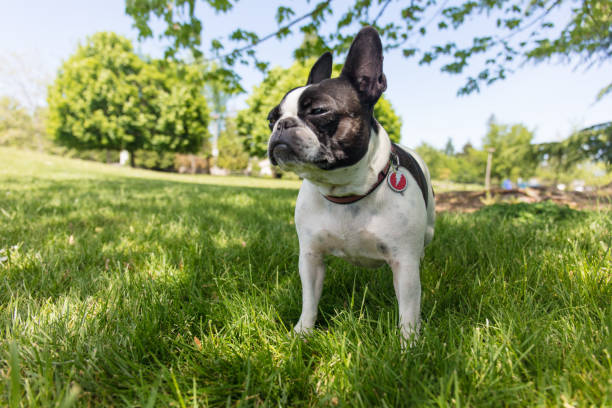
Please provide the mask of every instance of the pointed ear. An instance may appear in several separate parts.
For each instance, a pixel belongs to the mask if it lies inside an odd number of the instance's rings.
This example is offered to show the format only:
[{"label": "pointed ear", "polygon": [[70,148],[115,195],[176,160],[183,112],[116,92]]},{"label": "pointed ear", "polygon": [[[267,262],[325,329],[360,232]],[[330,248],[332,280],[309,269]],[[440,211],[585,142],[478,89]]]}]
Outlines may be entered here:
[{"label": "pointed ear", "polygon": [[353,41],[351,46],[341,74],[349,80],[357,91],[362,102],[373,106],[386,89],[386,78],[383,72],[383,65],[382,44],[378,32],[370,26],[362,28]]},{"label": "pointed ear", "polygon": [[331,77],[332,69],[332,55],[330,52],[326,52],[316,61],[311,70],[308,78],[307,85],[315,84],[320,82]]}]

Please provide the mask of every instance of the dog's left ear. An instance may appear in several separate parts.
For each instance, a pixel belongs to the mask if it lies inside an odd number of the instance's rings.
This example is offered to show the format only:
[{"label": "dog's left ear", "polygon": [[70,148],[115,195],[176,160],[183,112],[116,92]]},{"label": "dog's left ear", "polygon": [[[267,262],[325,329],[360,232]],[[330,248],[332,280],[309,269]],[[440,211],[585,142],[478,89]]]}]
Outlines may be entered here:
[{"label": "dog's left ear", "polygon": [[308,78],[307,85],[315,84],[320,82],[331,77],[332,69],[332,55],[330,52],[326,52],[316,61],[311,70]]},{"label": "dog's left ear", "polygon": [[372,106],[375,104],[387,87],[386,78],[383,72],[383,65],[382,44],[378,32],[372,27],[368,26],[361,29],[355,38],[352,43],[345,63],[341,75],[348,78],[359,94],[362,103],[366,103]]}]

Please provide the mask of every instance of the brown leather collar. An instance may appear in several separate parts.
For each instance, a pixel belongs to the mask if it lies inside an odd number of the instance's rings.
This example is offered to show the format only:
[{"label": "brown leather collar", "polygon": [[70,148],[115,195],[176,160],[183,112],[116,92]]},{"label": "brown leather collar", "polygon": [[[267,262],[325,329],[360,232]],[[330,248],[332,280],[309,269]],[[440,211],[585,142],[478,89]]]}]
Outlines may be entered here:
[{"label": "brown leather collar", "polygon": [[391,164],[395,168],[400,166],[408,170],[409,172],[416,181],[421,191],[426,207],[428,204],[428,185],[427,180],[420,166],[414,157],[394,143],[392,142],[389,162],[384,170],[379,173],[377,182],[373,185],[367,193],[363,195],[355,195],[339,197],[334,196],[324,195],[326,199],[334,203],[341,204],[348,204],[353,203],[365,197],[374,191],[382,182],[387,177]]},{"label": "brown leather collar", "polygon": [[324,195],[327,200],[337,204],[350,204],[360,200],[368,195],[374,191],[385,179],[387,175],[390,168],[391,162],[391,158],[387,164],[385,168],[379,173],[377,181],[365,194],[361,195],[340,196],[336,196]]}]

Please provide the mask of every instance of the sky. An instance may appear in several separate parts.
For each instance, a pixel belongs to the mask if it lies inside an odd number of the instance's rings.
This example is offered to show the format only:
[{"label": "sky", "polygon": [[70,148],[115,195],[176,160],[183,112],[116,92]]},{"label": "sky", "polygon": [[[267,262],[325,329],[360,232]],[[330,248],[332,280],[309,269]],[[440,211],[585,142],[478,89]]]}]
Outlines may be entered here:
[{"label": "sky", "polygon": [[[526,64],[505,80],[481,89],[481,93],[460,97],[455,94],[466,78],[441,73],[438,66],[419,66],[416,59],[405,59],[398,50],[385,54],[384,66],[388,87],[385,94],[403,120],[402,143],[413,147],[425,142],[441,149],[450,137],[457,150],[467,142],[479,147],[486,130],[486,122],[492,114],[501,123],[521,123],[535,132],[534,142],[556,141],[566,138],[573,130],[610,120],[612,115],[612,96],[595,103],[596,92],[612,81],[612,62],[588,69],[574,64],[556,63]],[[0,0],[0,63],[13,69],[0,69],[0,95],[20,93],[8,76],[18,74],[23,69],[52,80],[63,60],[67,59],[88,36],[100,31],[113,31],[130,39],[140,53],[160,58],[165,47],[164,41],[156,38],[139,43],[130,17],[124,14],[124,0],[26,0],[22,1]],[[242,0],[229,15],[215,14],[200,0],[198,14],[204,25],[203,44],[208,44],[211,37],[223,37],[238,27],[265,35],[276,29],[274,15],[280,0]],[[292,51],[303,40],[298,33],[283,41],[270,40],[257,47],[258,56],[272,64],[287,67],[293,62]],[[263,79],[263,75],[251,67],[238,67],[237,71],[243,78],[243,86],[248,92]],[[229,102],[230,112],[244,108],[247,95],[242,94]],[[313,6],[303,2],[291,2],[298,16]],[[457,35],[469,38],[480,28],[476,22]],[[392,19],[401,4],[392,4],[384,13]],[[346,4],[348,0],[337,0],[336,4]]]}]

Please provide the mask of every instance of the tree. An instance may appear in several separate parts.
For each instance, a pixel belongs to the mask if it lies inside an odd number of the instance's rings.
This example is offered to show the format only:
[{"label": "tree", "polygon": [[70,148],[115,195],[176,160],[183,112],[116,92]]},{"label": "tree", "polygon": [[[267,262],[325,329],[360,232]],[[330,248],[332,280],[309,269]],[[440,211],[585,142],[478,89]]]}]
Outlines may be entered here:
[{"label": "tree", "polygon": [[485,149],[490,148],[494,148],[492,168],[491,174],[493,178],[501,179],[506,178],[515,179],[519,177],[527,177],[533,175],[538,164],[538,156],[535,152],[531,144],[534,133],[521,124],[508,125],[498,123],[492,115],[487,124],[488,130],[483,139],[483,145]]},{"label": "tree", "polygon": [[441,180],[449,180],[451,173],[446,164],[445,155],[434,147],[426,143],[423,143],[415,149],[416,151],[426,163],[432,179]]},{"label": "tree", "polygon": [[455,149],[451,138],[449,137],[446,144],[444,149],[444,153],[448,156],[453,156],[455,153]]},{"label": "tree", "polygon": [[233,171],[240,171],[247,168],[249,160],[249,155],[245,149],[241,139],[238,134],[234,118],[226,118],[224,129],[220,132],[218,140],[218,146],[219,154],[217,160],[217,166]]},{"label": "tree", "polygon": [[[267,151],[267,143],[270,133],[266,119],[270,110],[279,103],[287,91],[299,86],[305,85],[307,79],[314,60],[309,60],[304,62],[297,61],[289,68],[276,67],[271,69],[261,84],[255,87],[246,102],[248,107],[237,114],[236,121],[238,132],[244,139],[245,147],[252,155],[263,157]],[[391,104],[382,96],[374,108],[374,115],[385,129],[393,141],[398,142],[401,134],[401,118],[395,113]],[[332,76],[338,75],[341,69],[341,65],[335,65]]]},{"label": "tree", "polygon": [[203,84],[201,71],[196,67],[164,61],[144,61],[134,54],[130,41],[113,33],[101,32],[90,37],[85,45],[79,46],[75,54],[63,64],[48,94],[49,113],[48,132],[61,144],[78,149],[91,149],[128,150],[134,166],[134,152],[139,149],[158,151],[193,152],[199,149],[204,138],[208,137],[208,110],[205,99],[201,92]]},{"label": "tree", "polygon": [[423,143],[415,149],[427,164],[432,178],[439,180],[449,180],[462,183],[482,183],[484,179],[485,166],[487,153],[473,148],[471,146],[464,148],[464,153],[456,155],[448,155],[445,150],[439,150],[430,145]]},{"label": "tree", "polygon": [[587,160],[604,163],[609,169],[612,165],[612,122],[601,123],[575,132],[563,141],[557,142],[542,143],[535,146],[536,153],[540,160],[545,160],[550,167],[554,169],[557,174],[563,172],[567,173],[577,165]]},{"label": "tree", "polygon": [[[40,60],[35,57],[22,54],[9,54],[0,57],[0,88],[11,94],[14,101],[8,104],[16,103],[31,119],[31,126],[27,127],[27,135],[23,134],[26,128],[14,129],[13,136],[20,132],[29,140],[25,143],[18,143],[21,147],[34,148],[40,151],[49,147],[49,140],[45,137],[44,124],[44,118],[46,114],[46,107],[45,100],[49,81],[49,77]],[[9,106],[5,104],[5,108]]]},{"label": "tree", "polygon": [[[222,81],[212,80],[207,82],[205,88],[207,98],[211,111],[211,116],[214,120],[213,133],[217,143],[227,118],[227,104],[232,96],[231,90],[226,87]],[[217,66],[212,66],[210,69],[214,70]],[[213,146],[213,155],[215,154],[214,150],[215,146]]]},{"label": "tree", "polygon": [[571,137],[576,145],[579,145],[582,152],[593,160],[605,163],[608,167],[612,166],[612,122],[606,122],[583,129]]},{"label": "tree", "polygon": [[464,147],[462,153],[452,157],[455,159],[457,164],[452,175],[451,180],[461,183],[477,183],[482,184],[484,180],[487,157],[487,152],[482,150],[478,150],[472,147],[468,142]]},{"label": "tree", "polygon": [[[390,7],[391,0],[367,1],[356,0],[344,4],[325,0],[313,4],[307,13],[298,17],[288,1],[276,9],[277,27],[267,34],[261,34],[241,29],[235,29],[226,41],[216,37],[211,40],[209,57],[227,66],[224,72],[229,83],[239,79],[230,68],[237,63],[252,64],[264,72],[269,65],[257,57],[256,45],[273,38],[283,39],[296,31],[306,34],[308,40],[295,50],[295,57],[302,59],[319,55],[329,49],[338,55],[347,50],[358,27],[369,23],[381,33],[386,50],[399,49],[405,57],[419,58],[419,64],[426,66],[441,60],[441,71],[450,74],[464,74],[467,82],[459,89],[459,94],[468,94],[479,90],[482,84],[490,84],[502,79],[526,61],[544,61],[558,56],[568,61],[576,60],[587,65],[608,60],[612,54],[612,0],[543,0],[526,2],[519,0],[465,0],[452,4],[427,0],[417,0]],[[179,49],[189,49],[196,55],[202,55],[201,31],[203,26],[196,14],[197,4],[205,3],[219,13],[230,13],[237,0],[173,0],[168,2],[155,0],[126,0],[126,13],[132,17],[141,38],[153,37],[152,18],[158,18],[166,22],[162,36],[171,39],[166,55],[175,55]],[[484,20],[484,32],[476,34],[470,41],[460,43],[455,39],[461,36],[461,29],[470,34],[474,26],[470,23],[479,19]],[[602,90],[603,94],[612,92],[612,83]],[[467,69],[469,64],[476,65],[469,73]],[[433,37],[435,42],[426,41]]]},{"label": "tree", "polygon": [[2,97],[0,100],[0,146],[9,146],[31,148],[37,147],[38,144],[35,135],[35,128],[33,119],[25,108],[20,105],[17,100],[7,97]]}]

